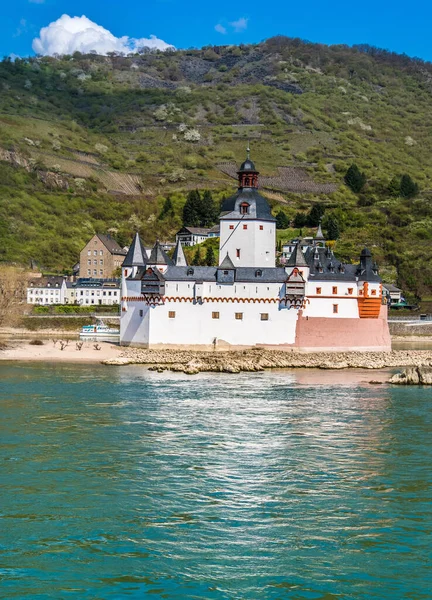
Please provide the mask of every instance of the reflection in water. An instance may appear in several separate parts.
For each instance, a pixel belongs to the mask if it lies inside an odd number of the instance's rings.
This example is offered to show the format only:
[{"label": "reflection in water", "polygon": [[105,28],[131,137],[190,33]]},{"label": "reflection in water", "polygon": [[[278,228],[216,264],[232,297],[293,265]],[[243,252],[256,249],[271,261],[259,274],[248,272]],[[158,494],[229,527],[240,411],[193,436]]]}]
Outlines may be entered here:
[{"label": "reflection in water", "polygon": [[427,560],[431,521],[429,474],[432,448],[429,432],[431,423],[427,390],[368,385],[369,372],[294,371],[259,374],[189,376],[151,373],[141,367],[9,366],[0,366],[2,491],[0,501],[0,540],[2,587],[6,598],[140,598],[144,597],[229,599],[258,598],[346,598],[367,599],[426,598],[431,588]]}]

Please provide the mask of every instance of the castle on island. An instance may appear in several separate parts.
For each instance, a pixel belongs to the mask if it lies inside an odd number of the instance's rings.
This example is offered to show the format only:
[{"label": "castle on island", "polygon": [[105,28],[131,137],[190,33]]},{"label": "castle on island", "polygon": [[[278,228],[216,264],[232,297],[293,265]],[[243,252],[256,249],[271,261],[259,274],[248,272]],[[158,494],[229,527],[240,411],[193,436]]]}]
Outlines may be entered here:
[{"label": "castle on island", "polygon": [[258,172],[249,155],[238,171],[239,186],[237,192],[223,202],[220,218],[220,264],[216,267],[188,265],[179,239],[171,259],[157,242],[149,257],[137,233],[122,265],[120,344],[150,348],[231,349],[258,347],[291,350],[390,350],[391,345],[387,319],[387,305],[383,300],[381,279],[368,249],[362,250],[358,264],[344,264],[336,259],[331,249],[327,247],[321,229],[309,245],[296,244],[283,267],[276,267],[276,224],[267,200],[258,191]]}]

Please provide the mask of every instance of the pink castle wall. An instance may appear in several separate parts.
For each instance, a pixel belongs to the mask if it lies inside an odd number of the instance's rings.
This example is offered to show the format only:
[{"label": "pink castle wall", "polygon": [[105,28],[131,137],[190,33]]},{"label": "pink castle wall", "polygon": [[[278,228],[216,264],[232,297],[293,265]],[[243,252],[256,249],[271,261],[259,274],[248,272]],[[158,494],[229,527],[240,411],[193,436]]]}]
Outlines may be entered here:
[{"label": "pink castle wall", "polygon": [[382,305],[378,319],[336,318],[304,317],[300,314],[297,324],[295,347],[304,350],[368,350],[391,351],[391,341],[387,319],[387,307]]}]

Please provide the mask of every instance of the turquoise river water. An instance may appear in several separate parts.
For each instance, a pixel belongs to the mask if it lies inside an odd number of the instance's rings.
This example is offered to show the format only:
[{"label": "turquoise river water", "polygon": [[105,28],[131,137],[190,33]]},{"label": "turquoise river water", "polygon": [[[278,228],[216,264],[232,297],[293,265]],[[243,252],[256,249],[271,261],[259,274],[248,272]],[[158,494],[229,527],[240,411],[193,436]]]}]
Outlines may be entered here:
[{"label": "turquoise river water", "polygon": [[331,599],[423,600],[432,598],[431,546],[432,518],[432,391],[425,388],[393,388],[366,383],[374,373],[339,373],[308,371],[283,371],[258,374],[188,376],[152,373],[139,366],[122,367],[10,364],[0,364],[0,598],[100,600],[155,598],[178,599]]}]

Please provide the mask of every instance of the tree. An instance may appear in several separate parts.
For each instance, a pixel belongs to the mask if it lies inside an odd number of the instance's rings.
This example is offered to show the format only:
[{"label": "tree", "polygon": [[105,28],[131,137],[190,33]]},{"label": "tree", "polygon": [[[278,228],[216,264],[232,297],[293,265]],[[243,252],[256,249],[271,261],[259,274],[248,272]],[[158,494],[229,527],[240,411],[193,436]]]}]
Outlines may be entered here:
[{"label": "tree", "polygon": [[337,219],[331,215],[328,219],[327,222],[327,238],[330,240],[336,240],[338,239],[340,235],[339,226]]},{"label": "tree", "polygon": [[170,196],[168,196],[165,201],[160,214],[159,216],[159,220],[161,220],[168,216],[172,217],[174,213],[174,208]]},{"label": "tree", "polygon": [[285,213],[281,210],[277,213],[276,218],[276,228],[279,229],[286,229],[289,227],[290,223],[289,219]]},{"label": "tree", "polygon": [[364,186],[366,182],[366,178],[365,174],[360,171],[356,164],[352,164],[347,171],[345,175],[344,180],[347,186],[355,193],[359,193]]},{"label": "tree", "polygon": [[209,246],[207,246],[205,258],[205,264],[208,266],[213,266],[215,262],[215,257],[213,248],[210,244]]},{"label": "tree", "polygon": [[186,202],[183,208],[183,222],[184,226],[199,226],[201,218],[201,198],[200,194],[198,190],[191,190],[188,195]]},{"label": "tree", "polygon": [[200,247],[201,246],[197,245],[195,253],[193,259],[193,265],[197,266],[201,265],[201,254]]},{"label": "tree", "polygon": [[418,184],[414,182],[410,176],[406,174],[404,174],[401,179],[400,186],[400,195],[404,198],[412,198],[418,194],[419,189]]},{"label": "tree", "polygon": [[200,204],[200,225],[204,227],[208,227],[212,225],[217,221],[218,215],[218,210],[211,193],[209,190],[205,190]]},{"label": "tree", "polygon": [[305,214],[300,212],[295,215],[293,223],[294,227],[300,229],[306,225],[307,218]]},{"label": "tree", "polygon": [[306,225],[310,227],[318,227],[318,226],[323,215],[324,215],[325,209],[323,205],[318,203],[313,205],[306,219]]}]

